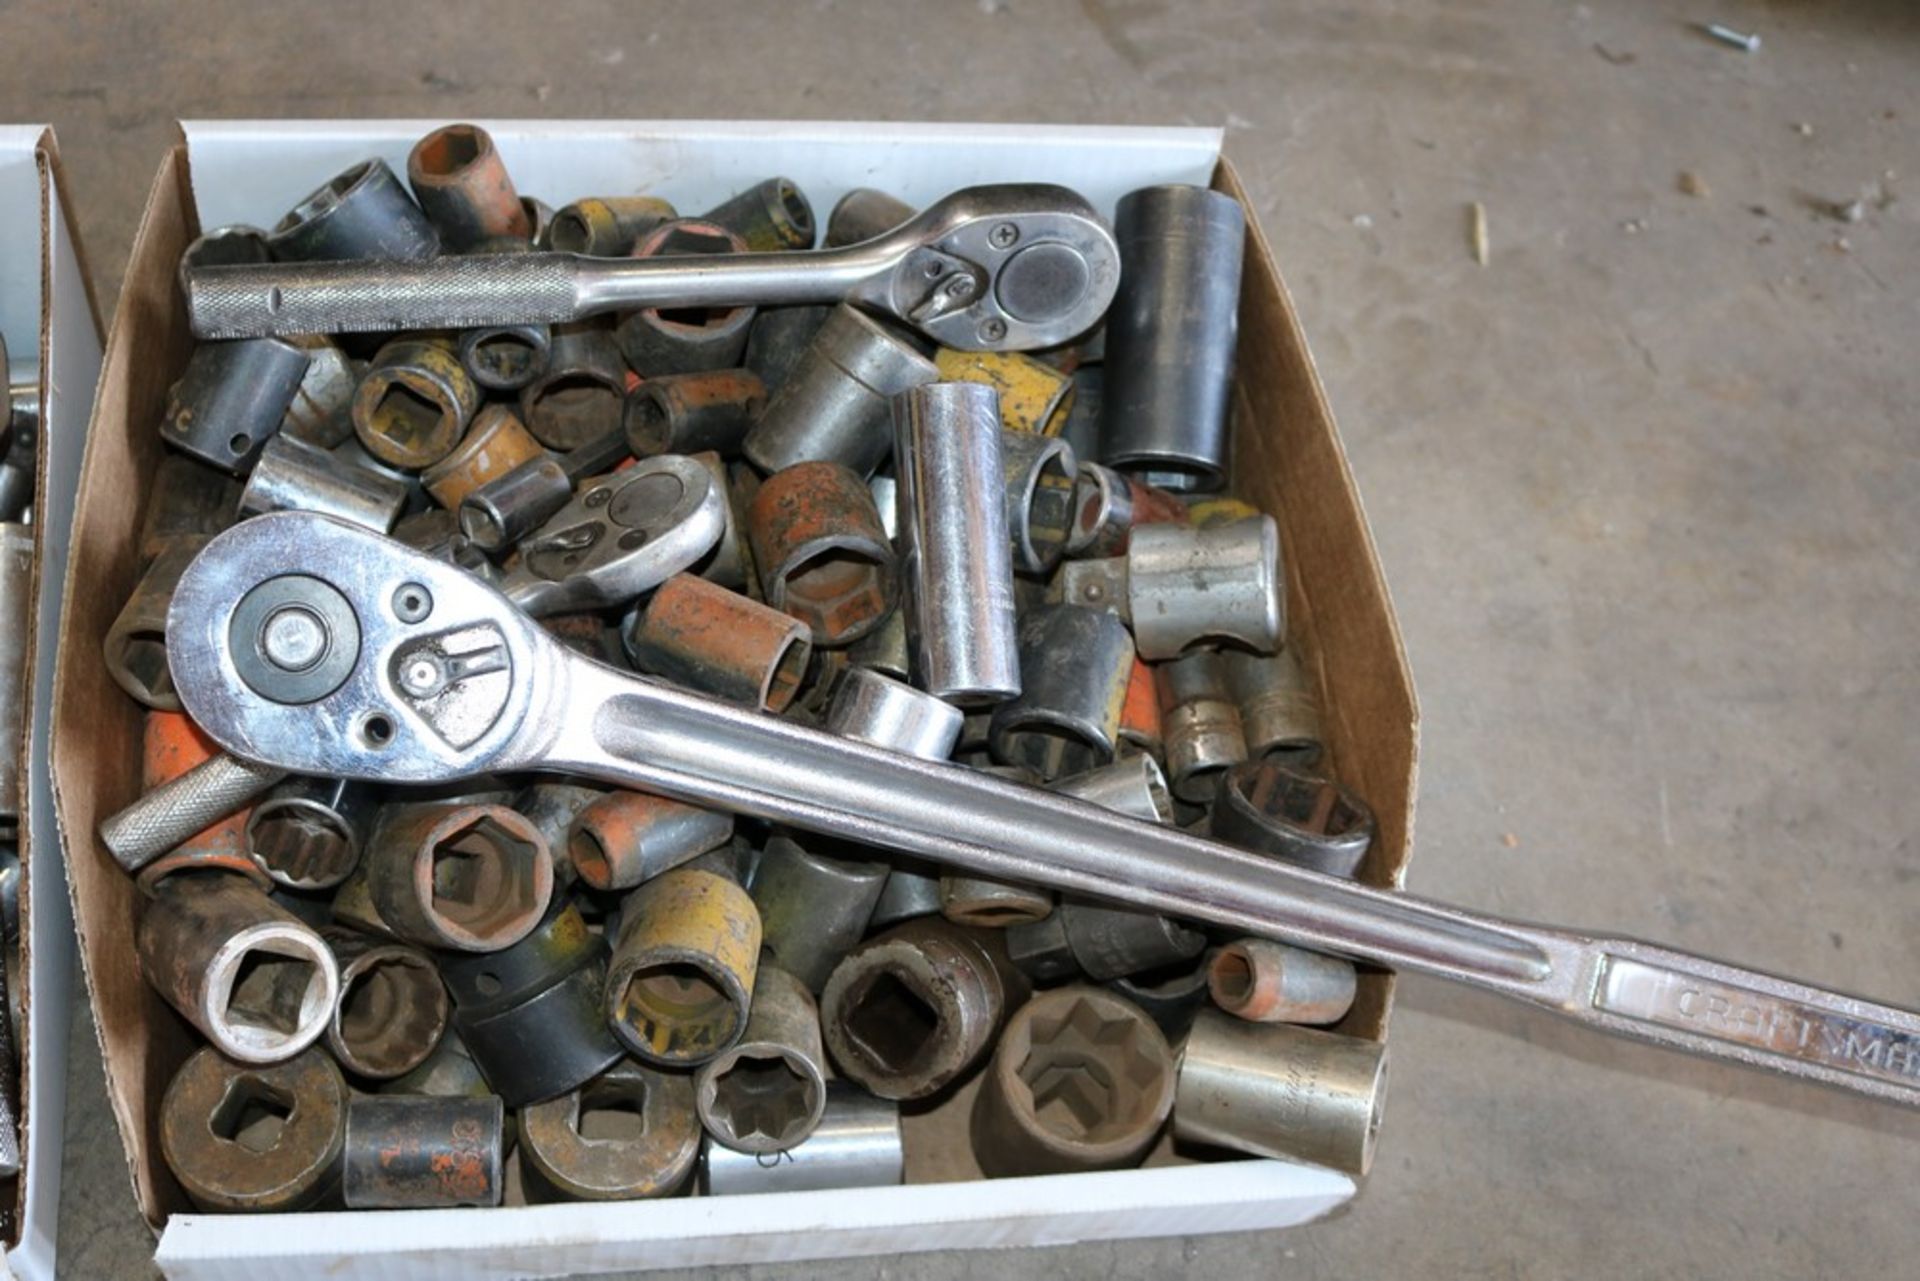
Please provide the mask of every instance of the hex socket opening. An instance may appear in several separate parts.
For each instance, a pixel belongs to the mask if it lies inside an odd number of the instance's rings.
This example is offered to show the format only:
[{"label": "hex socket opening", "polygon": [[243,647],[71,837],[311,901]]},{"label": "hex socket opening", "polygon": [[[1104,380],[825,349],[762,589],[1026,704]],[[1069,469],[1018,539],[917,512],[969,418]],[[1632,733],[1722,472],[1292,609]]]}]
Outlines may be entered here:
[{"label": "hex socket opening", "polygon": [[235,1144],[254,1154],[265,1154],[278,1144],[286,1124],[292,1117],[298,1101],[262,1078],[251,1074],[236,1076],[229,1084],[219,1103],[208,1118],[208,1128],[215,1138]]},{"label": "hex socket opening", "polygon": [[[736,251],[735,239],[719,229],[681,223],[669,226],[650,236],[635,256],[682,256],[727,254]],[[715,328],[730,323],[741,308],[733,307],[651,308],[653,314],[660,322],[692,328]]]},{"label": "hex socket opening", "polygon": [[166,701],[174,697],[174,688],[167,654],[165,632],[158,629],[148,630],[144,629],[127,633],[120,640],[118,662],[119,669],[144,693],[148,702]]},{"label": "hex socket opening", "polygon": [[471,342],[469,349],[471,362],[476,375],[498,386],[504,387],[517,385],[530,378],[546,348],[525,332],[514,329],[498,329],[488,331]]},{"label": "hex socket opening", "polygon": [[533,868],[539,851],[490,818],[479,817],[434,840],[430,852],[430,910],[449,926],[473,938],[486,939],[506,931],[542,906]]},{"label": "hex socket opening", "polygon": [[376,162],[369,159],[352,166],[313,191],[277,222],[271,231],[276,235],[292,230],[329,212],[373,173]]},{"label": "hex socket opening", "polygon": [[814,224],[811,206],[793,183],[781,179],[777,188],[779,206],[787,221],[801,235],[810,242],[814,237]]},{"label": "hex socket opening", "polygon": [[491,148],[484,134],[473,125],[453,125],[437,130],[420,141],[411,156],[421,173],[441,177],[456,174],[487,154]]},{"label": "hex socket opening", "polygon": [[783,643],[770,667],[766,683],[761,694],[762,705],[769,712],[780,713],[790,705],[801,687],[809,664],[812,648],[810,639],[796,634]]}]

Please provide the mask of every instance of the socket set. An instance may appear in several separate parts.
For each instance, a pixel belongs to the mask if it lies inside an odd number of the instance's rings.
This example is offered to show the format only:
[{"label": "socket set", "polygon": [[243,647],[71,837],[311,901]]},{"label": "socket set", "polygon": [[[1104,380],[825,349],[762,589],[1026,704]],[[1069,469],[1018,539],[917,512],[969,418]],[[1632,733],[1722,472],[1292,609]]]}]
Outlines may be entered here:
[{"label": "socket set", "polygon": [[1357,883],[1374,822],[1324,743],[1310,656],[1288,643],[1286,564],[1275,519],[1231,496],[1230,404],[1245,223],[1235,200],[1197,186],[1147,187],[1120,200],[1112,226],[1071,190],[1031,183],[965,188],[916,210],[877,190],[849,193],[820,227],[801,188],[776,176],[691,217],[657,193],[586,197],[557,210],[518,193],[486,132],[456,124],[419,140],[402,178],[376,159],[331,178],[272,228],[222,227],[193,242],[180,267],[195,348],[159,426],[171,451],[144,506],[142,577],[105,641],[108,670],[148,711],[143,796],[101,825],[100,840],[145,893],[135,941],[142,974],[205,1041],[165,1092],[160,1147],[195,1206],[208,1211],[411,1208],[728,1193],[897,1184],[905,1171],[901,1119],[969,1090],[972,1157],[987,1177],[1128,1168],[1158,1149],[1281,1156],[1364,1175],[1381,1121],[1384,1047],[1340,1032],[1370,964],[1436,973],[1560,1011],[1597,1027],[1900,1099],[1914,1090],[1889,1064],[1802,1053],[1693,1016],[1681,990],[1720,988],[1920,1045],[1914,1016],[1651,946],[1521,926]]}]

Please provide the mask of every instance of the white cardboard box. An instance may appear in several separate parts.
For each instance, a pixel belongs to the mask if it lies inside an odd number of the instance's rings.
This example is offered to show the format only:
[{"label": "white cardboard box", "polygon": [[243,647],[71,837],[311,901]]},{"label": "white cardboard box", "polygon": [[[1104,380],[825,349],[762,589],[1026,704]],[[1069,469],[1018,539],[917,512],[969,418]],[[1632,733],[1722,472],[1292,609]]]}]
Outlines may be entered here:
[{"label": "white cardboard box", "polygon": [[9,382],[38,381],[42,408],[42,434],[34,510],[37,568],[29,628],[34,638],[26,675],[32,691],[26,740],[4,748],[24,752],[22,923],[26,964],[22,1000],[27,1024],[23,1049],[24,1176],[14,1206],[16,1228],[0,1246],[0,1265],[22,1280],[54,1277],[66,1091],[66,1055],[74,966],[73,926],[52,797],[49,744],[54,671],[74,493],[102,352],[100,328],[67,210],[54,134],[43,125],[0,126],[0,322],[10,361]]},{"label": "white cardboard box", "polygon": [[[185,1212],[150,1138],[157,1092],[183,1047],[174,1016],[139,984],[125,940],[131,901],[84,830],[125,799],[125,784],[97,761],[127,750],[118,742],[84,753],[63,725],[57,770],[74,848],[83,953],[106,1049],[109,1085],[143,1212],[164,1229],[156,1259],[168,1276],[181,1279],[334,1276],[418,1279],[549,1275],[1267,1228],[1307,1222],[1352,1198],[1357,1185],[1340,1173],[1270,1160],[1233,1160],[1094,1174],[764,1196],[392,1213],[219,1216]],[[1215,130],[888,124],[484,121],[520,191],[559,205],[580,196],[648,191],[698,211],[775,172],[796,179],[821,217],[847,189],[877,185],[916,205],[975,182],[1050,181],[1077,188],[1109,215],[1121,193],[1158,182],[1212,183],[1239,194]],[[1248,255],[1258,298],[1243,302],[1242,339],[1275,344],[1272,377],[1247,380],[1238,413],[1293,424],[1244,456],[1285,484],[1296,467],[1312,471],[1296,481],[1330,500],[1281,513],[1283,531],[1319,550],[1290,583],[1291,604],[1310,636],[1317,592],[1334,631],[1366,640],[1309,656],[1322,684],[1351,690],[1352,713],[1334,712],[1328,738],[1335,755],[1386,725],[1383,751],[1350,750],[1359,785],[1378,789],[1384,836],[1367,879],[1397,885],[1404,867],[1411,806],[1415,712],[1395,627],[1332,423],[1265,242],[1255,229]],[[164,160],[115,324],[87,470],[138,472],[154,448],[148,406],[164,370],[140,369],[137,355],[183,350],[184,332],[160,270],[184,225],[270,224],[331,174],[374,154],[402,173],[411,143],[442,121],[185,123],[186,207],[177,155]],[[80,535],[104,572],[124,573],[115,544],[129,515],[83,492]],[[106,612],[75,610],[65,641],[81,661],[93,659]],[[1383,1036],[1391,979],[1372,978],[1356,1034]],[[63,685],[60,703],[83,721],[102,695]],[[75,683],[105,681],[75,669]]]}]

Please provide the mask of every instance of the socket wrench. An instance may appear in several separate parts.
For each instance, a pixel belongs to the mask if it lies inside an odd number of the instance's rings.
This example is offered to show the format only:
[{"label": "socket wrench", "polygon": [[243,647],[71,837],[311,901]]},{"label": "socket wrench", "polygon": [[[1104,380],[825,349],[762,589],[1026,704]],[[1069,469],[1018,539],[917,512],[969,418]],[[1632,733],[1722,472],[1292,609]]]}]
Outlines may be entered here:
[{"label": "socket wrench", "polygon": [[[537,770],[588,777],[914,854],[992,877],[1105,898],[1342,956],[1453,980],[1564,1014],[1600,1030],[1920,1107],[1920,1014],[1646,943],[1515,923],[1399,892],[1345,881],[950,764],[924,761],[641,679],[575,656],[483,582],[380,536],[315,513],[261,515],[217,536],[182,576],[168,620],[176,685],[196,722],[233,754],[298,772],[421,784],[494,772]],[[328,670],[326,686],[282,702],[259,692],[281,688],[236,654],[271,652],[280,617],[247,605],[292,574],[325,584],[344,609],[343,664],[291,646],[293,656]],[[456,675],[429,695],[409,695],[399,676],[430,654]],[[392,606],[411,592],[432,600],[402,620]],[[311,618],[291,620],[303,636]]]},{"label": "socket wrench", "polygon": [[1091,206],[1072,190],[1045,184],[1003,184],[958,190],[891,231],[854,246],[829,250],[609,259],[562,253],[450,256],[418,261],[320,262],[191,267],[185,273],[189,316],[195,337],[205,340],[269,335],[455,329],[492,325],[566,322],[617,310],[850,302],[912,326],[946,347],[968,350],[1026,350],[1057,345],[1089,329],[1104,314],[1119,284],[1119,252],[1112,233]]}]

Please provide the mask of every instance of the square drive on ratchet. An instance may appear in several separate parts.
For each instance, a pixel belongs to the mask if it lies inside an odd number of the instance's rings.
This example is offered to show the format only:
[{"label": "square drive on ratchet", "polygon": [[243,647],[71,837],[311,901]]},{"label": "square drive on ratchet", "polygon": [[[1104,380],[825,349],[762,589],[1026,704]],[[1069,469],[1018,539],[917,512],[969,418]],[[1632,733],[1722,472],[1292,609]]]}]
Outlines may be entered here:
[{"label": "square drive on ratchet", "polygon": [[1455,980],[1558,1012],[1604,1031],[1776,1071],[1909,1106],[1920,1104],[1920,1015],[1639,941],[1524,925],[1278,863],[1207,839],[1123,817],[1085,801],[812,730],[603,666],[564,647],[504,594],[460,569],[358,527],[316,513],[287,512],[258,516],[214,538],[181,576],[167,622],[174,681],[187,712],[249,772],[280,771],[425,784],[518,769],[580,775],[930,858],[1004,881],[1053,886],[1296,943],[1320,951]]}]

